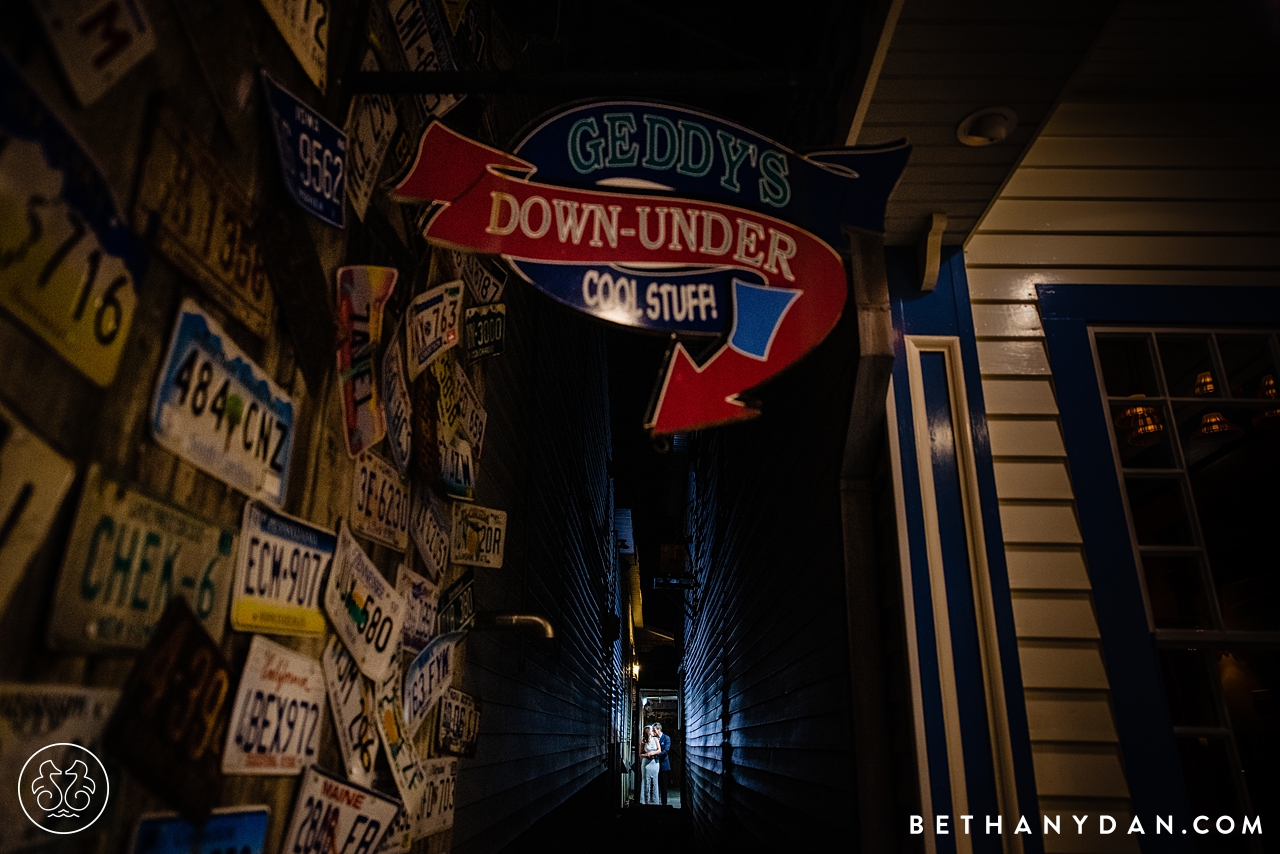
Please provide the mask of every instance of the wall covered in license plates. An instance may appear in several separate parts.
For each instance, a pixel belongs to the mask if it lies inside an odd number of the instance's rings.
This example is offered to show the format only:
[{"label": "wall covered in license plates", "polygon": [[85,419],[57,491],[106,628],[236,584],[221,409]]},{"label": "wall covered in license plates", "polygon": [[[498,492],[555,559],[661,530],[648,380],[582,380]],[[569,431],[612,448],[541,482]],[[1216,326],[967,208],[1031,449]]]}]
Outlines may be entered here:
[{"label": "wall covered in license plates", "polygon": [[[485,0],[281,3],[277,0],[36,0],[6,4],[0,46],[0,786],[8,792],[34,751],[59,741],[85,745],[103,760],[109,780],[93,789],[106,805],[90,828],[63,840],[78,851],[188,851],[193,821],[216,851],[493,851],[604,770],[613,732],[601,674],[618,665],[601,638],[601,614],[613,609],[608,403],[602,330],[529,290],[496,260],[429,247],[420,237],[422,208],[393,202],[384,188],[411,164],[427,120],[443,116],[468,135],[499,146],[533,114],[528,105],[453,96],[354,96],[343,83],[362,70],[501,70],[515,61],[500,18]],[[0,853],[49,842],[40,820],[66,831],[76,820],[0,800]],[[493,612],[544,616],[557,636],[490,628]]]}]

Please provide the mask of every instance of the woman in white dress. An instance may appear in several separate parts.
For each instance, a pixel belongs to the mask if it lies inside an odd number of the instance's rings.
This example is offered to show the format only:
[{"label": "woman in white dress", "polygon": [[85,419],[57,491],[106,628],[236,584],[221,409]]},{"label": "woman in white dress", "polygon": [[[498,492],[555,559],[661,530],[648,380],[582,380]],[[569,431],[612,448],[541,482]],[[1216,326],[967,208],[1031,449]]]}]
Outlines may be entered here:
[{"label": "woman in white dress", "polygon": [[658,787],[661,746],[652,726],[645,725],[644,730],[644,742],[642,746],[640,755],[642,763],[642,793],[641,804],[656,805],[660,803]]}]

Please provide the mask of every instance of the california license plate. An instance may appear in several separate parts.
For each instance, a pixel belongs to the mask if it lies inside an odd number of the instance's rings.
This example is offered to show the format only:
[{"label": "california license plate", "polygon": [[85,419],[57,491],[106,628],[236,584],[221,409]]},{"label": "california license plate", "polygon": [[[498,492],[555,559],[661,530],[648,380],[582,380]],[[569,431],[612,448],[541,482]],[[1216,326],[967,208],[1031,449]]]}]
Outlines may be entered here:
[{"label": "california license plate", "polygon": [[328,570],[336,547],[336,537],[332,532],[274,510],[258,502],[247,502],[244,513],[231,611],[231,625],[238,631],[261,631],[274,634],[323,636],[327,628],[320,601],[323,577]]},{"label": "california license plate", "polygon": [[294,409],[292,400],[267,376],[193,300],[186,300],[181,304],[167,358],[159,378],[152,409],[152,432],[158,444],[246,494],[279,508],[285,500],[293,441]]},{"label": "california license plate", "polygon": [[251,642],[247,659],[241,672],[222,765],[224,774],[259,775],[296,775],[316,760],[326,703],[326,691],[320,662],[256,634]]}]

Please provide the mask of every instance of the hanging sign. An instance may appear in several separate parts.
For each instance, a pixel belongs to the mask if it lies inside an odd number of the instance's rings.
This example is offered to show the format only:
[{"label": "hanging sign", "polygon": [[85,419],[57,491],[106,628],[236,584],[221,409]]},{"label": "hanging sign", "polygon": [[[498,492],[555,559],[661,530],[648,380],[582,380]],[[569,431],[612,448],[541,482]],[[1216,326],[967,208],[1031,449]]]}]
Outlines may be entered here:
[{"label": "hanging sign", "polygon": [[497,303],[465,310],[463,329],[463,345],[468,363],[493,356],[503,353],[506,322],[506,308],[504,304]]},{"label": "hanging sign", "polygon": [[253,498],[259,498],[278,508],[284,503],[293,442],[294,407],[291,399],[270,379],[192,299],[183,301],[152,406],[152,434],[161,446]]},{"label": "hanging sign", "polygon": [[254,212],[242,191],[210,152],[170,109],[161,110],[150,144],[134,208],[134,227],[165,257],[192,278],[259,337],[267,338],[272,330],[275,300],[266,275],[264,253],[256,237]]},{"label": "hanging sign", "polygon": [[241,673],[223,760],[223,773],[228,774],[289,776],[298,774],[316,759],[326,697],[320,662],[256,634],[250,644],[249,653]]},{"label": "hanging sign", "polygon": [[437,583],[448,567],[451,532],[451,514],[446,503],[429,488],[419,486],[414,489],[410,523],[410,531],[419,554],[432,580]]},{"label": "hanging sign", "polygon": [[467,570],[446,589],[441,595],[438,607],[437,620],[438,633],[442,635],[467,631],[475,622],[474,594],[474,570]]},{"label": "hanging sign", "polygon": [[416,653],[424,649],[435,635],[437,606],[439,601],[440,587],[429,579],[412,571],[407,563],[400,566],[397,577],[397,590],[406,599],[407,607],[403,638],[403,646],[406,651]]},{"label": "hanging sign", "polygon": [[455,248],[503,256],[515,271],[545,293],[572,308],[619,325],[666,334],[716,336],[721,344],[699,365],[681,343],[676,342],[645,425],[655,433],[665,434],[741,420],[759,413],[738,397],[796,362],[827,336],[841,315],[846,297],[846,273],[839,252],[842,225],[882,232],[885,204],[907,160],[905,145],[871,151],[841,150],[801,155],[737,125],[691,110],[644,102],[608,102],[576,106],[542,122],[508,154],[464,137],[436,121],[425,130],[415,164],[395,190],[400,198],[437,202],[423,232],[428,240]]},{"label": "hanging sign", "polygon": [[412,741],[431,709],[449,687],[457,665],[455,653],[463,634],[451,633],[434,638],[414,659],[404,674],[403,700],[404,722],[408,736]]},{"label": "hanging sign", "polygon": [[435,750],[440,753],[468,758],[474,758],[478,739],[480,719],[480,703],[475,697],[450,687],[442,698],[435,741]]},{"label": "hanging sign", "polygon": [[312,765],[303,775],[295,803],[293,813],[280,850],[297,854],[330,854],[335,851],[351,854],[374,854],[401,808],[401,804],[373,790],[349,783]]},{"label": "hanging sign", "polygon": [[374,453],[362,453],[354,466],[351,490],[350,524],[353,531],[403,552],[408,547],[409,487],[393,466]]},{"label": "hanging sign", "polygon": [[[96,751],[104,728],[120,696],[120,690],[49,684],[0,683],[0,778],[16,785],[23,769],[32,755],[51,745],[75,743]],[[48,832],[28,819],[18,798],[8,793],[0,802],[0,852],[9,852],[47,844],[52,839]],[[66,768],[71,762],[58,762],[59,767]]]},{"label": "hanging sign", "polygon": [[352,782],[365,786],[372,785],[374,765],[378,752],[378,738],[374,722],[375,706],[372,686],[362,675],[344,645],[335,635],[331,635],[322,656],[321,663],[325,685],[347,777]]},{"label": "hanging sign", "polygon": [[4,533],[0,540],[0,614],[4,611],[30,560],[43,543],[75,475],[75,466],[33,433],[24,428],[6,408],[0,405],[0,528]]},{"label": "hanging sign", "polygon": [[506,512],[472,504],[455,503],[453,507],[451,559],[454,563],[493,568],[498,568],[502,566],[507,520]]},{"label": "hanging sign", "polygon": [[410,380],[416,380],[435,357],[456,345],[459,339],[458,329],[462,303],[462,282],[456,281],[435,287],[418,296],[409,306],[406,323],[406,332],[408,352],[408,370]]},{"label": "hanging sign", "polygon": [[4,56],[0,56],[0,134],[9,137],[0,154],[0,304],[96,385],[106,388],[114,379],[138,304],[138,288],[147,268],[145,250],[130,231],[97,165]]},{"label": "hanging sign", "polygon": [[325,222],[340,228],[344,227],[345,211],[347,137],[344,131],[276,82],[263,70],[261,74],[286,188],[294,199],[302,208]]},{"label": "hanging sign", "polygon": [[363,673],[373,679],[381,679],[393,667],[403,629],[404,600],[385,579],[352,536],[346,522],[341,521],[336,554],[324,598],[325,609],[337,633]]},{"label": "hanging sign", "polygon": [[80,103],[88,107],[126,73],[154,51],[156,42],[154,30],[139,3],[128,0],[38,0],[32,4],[40,16],[45,29]]},{"label": "hanging sign", "polygon": [[223,638],[236,552],[235,533],[102,477],[98,464],[88,469],[61,570],[49,626],[48,644],[56,649],[86,653],[100,653],[145,647],[172,598],[181,598],[189,604],[202,628],[216,640]]},{"label": "hanging sign", "polygon": [[395,465],[402,476],[408,475],[412,444],[412,408],[405,374],[404,351],[402,346],[403,328],[402,323],[393,335],[387,347],[383,360],[381,383],[388,442]]},{"label": "hanging sign", "polygon": [[268,805],[240,807],[225,807],[214,809],[204,825],[194,825],[175,813],[145,814],[138,819],[128,850],[129,854],[264,854],[270,811]]},{"label": "hanging sign", "polygon": [[250,501],[245,506],[231,610],[231,626],[238,631],[259,631],[275,634],[324,636],[326,625],[320,602],[322,580],[331,563],[337,538],[329,531],[276,511],[258,502]]},{"label": "hanging sign", "polygon": [[377,444],[386,434],[383,408],[379,399],[374,369],[374,356],[381,337],[383,307],[391,295],[398,278],[398,271],[391,267],[368,266],[347,266],[338,269],[338,349],[337,358],[339,382],[341,386],[345,428],[344,434],[348,453],[353,458]]},{"label": "hanging sign", "polygon": [[125,763],[136,778],[190,820],[201,823],[220,797],[222,756],[231,710],[231,678],[226,658],[183,600],[171,600],[150,642],[137,659],[103,738],[108,749]]}]

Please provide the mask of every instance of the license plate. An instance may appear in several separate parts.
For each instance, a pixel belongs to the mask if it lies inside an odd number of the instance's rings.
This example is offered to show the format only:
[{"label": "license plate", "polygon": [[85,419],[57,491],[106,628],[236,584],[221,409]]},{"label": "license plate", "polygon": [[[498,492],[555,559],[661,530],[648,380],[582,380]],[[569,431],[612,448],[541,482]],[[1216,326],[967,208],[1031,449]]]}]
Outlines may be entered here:
[{"label": "license plate", "polygon": [[363,673],[371,679],[379,680],[393,667],[403,629],[404,600],[383,577],[352,536],[346,523],[342,521],[339,532],[336,555],[324,597],[325,609],[337,633]]},{"label": "license plate", "polygon": [[468,502],[474,500],[475,480],[475,466],[470,443],[458,435],[450,440],[439,437],[437,446],[440,457],[440,482],[446,492],[453,498]]},{"label": "license plate", "polygon": [[418,820],[415,824],[413,834],[415,840],[449,829],[453,826],[457,767],[459,761],[455,758],[425,760],[423,764],[425,781],[423,803]]},{"label": "license plate", "polygon": [[235,532],[204,521],[180,509],[145,496],[118,483],[103,479],[97,463],[88,470],[61,570],[50,623],[49,642],[52,648],[83,653],[97,653],[142,648],[149,642],[171,598],[182,598],[192,609],[198,622],[217,641],[224,632],[235,558]]},{"label": "license plate", "polygon": [[139,233],[150,236],[153,247],[193,279],[259,337],[268,338],[273,330],[274,296],[266,275],[264,254],[254,232],[254,217],[249,203],[228,174],[188,128],[170,110],[162,110],[153,133],[134,207],[134,224]]},{"label": "license plate", "polygon": [[434,636],[440,588],[429,579],[416,573],[406,564],[402,564],[397,575],[397,590],[405,598],[407,606],[403,637],[403,645],[406,650],[415,653],[424,649]]},{"label": "license plate", "polygon": [[462,429],[470,443],[474,458],[480,458],[487,420],[487,413],[480,398],[461,365],[455,362],[455,370],[459,392],[460,412]]},{"label": "license plate", "polygon": [[373,854],[388,831],[401,807],[398,802],[370,789],[348,783],[311,765],[303,775],[290,823],[280,850],[294,854],[328,854],[343,851],[353,854]]},{"label": "license plate", "polygon": [[261,631],[274,634],[323,636],[327,630],[320,602],[322,580],[331,563],[336,545],[336,536],[327,530],[274,510],[258,502],[247,502],[244,512],[231,610],[232,629],[246,632]]},{"label": "license plate", "polygon": [[404,722],[409,739],[413,740],[432,707],[443,695],[450,685],[455,671],[457,644],[462,637],[461,633],[450,633],[435,638],[414,659],[404,673],[403,700]]},{"label": "license plate", "polygon": [[89,106],[126,73],[154,51],[156,42],[154,29],[137,0],[37,0],[34,5],[69,81],[82,105]]},{"label": "license plate", "polygon": [[347,451],[352,458],[371,448],[385,436],[386,426],[374,374],[374,356],[381,338],[383,308],[395,287],[399,272],[393,268],[374,266],[347,266],[338,269],[338,373],[342,394]]},{"label": "license plate", "polygon": [[[346,130],[350,145],[348,160],[348,195],[359,220],[363,222],[378,175],[399,123],[392,99],[386,94],[366,94],[353,96],[346,124]],[[368,51],[362,64],[362,71],[378,71],[378,65],[373,52]]]},{"label": "license plate", "polygon": [[345,209],[347,138],[345,132],[277,83],[263,69],[261,73],[286,188],[294,199],[303,209],[329,224],[340,228],[344,227]]},{"label": "license plate", "polygon": [[423,293],[413,300],[408,309],[406,327],[408,358],[408,369],[410,380],[416,380],[437,355],[457,345],[459,338],[458,331],[462,302],[462,283],[458,281],[438,286]]},{"label": "license plate", "polygon": [[230,715],[231,699],[229,666],[217,644],[181,599],[172,599],[152,638],[135,663],[104,737],[105,746],[125,763],[135,777],[187,819],[199,823],[206,818],[218,798],[222,781],[222,756]]},{"label": "license plate", "polygon": [[425,778],[420,757],[413,743],[407,736],[403,721],[404,717],[401,694],[402,680],[399,668],[390,668],[386,676],[378,682],[375,690],[377,702],[376,723],[394,780],[411,827],[415,824],[422,807]]},{"label": "license plate", "polygon": [[480,721],[480,704],[476,698],[451,687],[441,700],[439,719],[434,748],[440,753],[473,759],[477,746]]},{"label": "license plate", "polygon": [[408,547],[409,487],[394,466],[373,453],[362,453],[354,466],[351,490],[350,524],[355,532],[401,551]]},{"label": "license plate", "polygon": [[205,825],[195,826],[175,813],[147,814],[140,817],[135,827],[129,850],[130,854],[238,854],[264,854],[270,813],[268,806],[228,807],[214,809]]},{"label": "license plate", "polygon": [[[432,0],[392,0],[387,6],[397,35],[410,71],[453,71],[458,69],[453,62],[442,23]],[[417,96],[417,102],[425,115],[442,119],[462,98],[453,94],[423,94]]]},{"label": "license plate", "polygon": [[316,760],[326,703],[326,691],[320,662],[256,634],[250,644],[249,653],[240,676],[223,762],[223,773],[242,775],[296,775]]},{"label": "license plate", "polygon": [[397,328],[386,349],[383,360],[382,391],[388,442],[395,465],[402,475],[408,475],[411,451],[412,431],[412,410],[405,373],[401,329]]},{"label": "license plate", "polygon": [[326,90],[327,78],[327,54],[329,39],[329,21],[330,3],[326,0],[263,0],[263,4],[272,20],[308,76],[323,94]]},{"label": "license plate", "polygon": [[160,445],[243,493],[278,507],[284,503],[293,443],[294,409],[291,398],[278,388],[265,372],[235,345],[215,321],[192,300],[183,301],[152,407],[152,433]]},{"label": "license plate", "polygon": [[414,489],[410,526],[415,545],[432,580],[438,583],[448,566],[451,531],[451,516],[448,506],[429,488],[420,485]]},{"label": "license plate", "polygon": [[439,390],[437,400],[437,428],[439,436],[449,440],[458,436],[463,427],[461,393],[456,366],[457,362],[452,351],[445,351],[431,362],[429,368]]},{"label": "license plate", "polygon": [[0,568],[0,613],[4,612],[15,587],[23,576],[30,560],[43,543],[75,475],[74,465],[19,422],[8,410],[0,405]]},{"label": "license plate", "polygon": [[351,781],[363,786],[372,785],[379,744],[374,718],[376,712],[372,686],[363,676],[343,644],[335,635],[330,635],[321,660],[326,689],[347,777]]},{"label": "license plate", "polygon": [[507,271],[496,261],[487,261],[481,255],[453,250],[452,254],[455,267],[478,305],[484,305],[496,302],[501,299],[507,280]]},{"label": "license plate", "polygon": [[474,572],[468,569],[464,574],[454,581],[441,595],[438,607],[437,622],[438,632],[442,635],[466,631],[473,625],[475,619],[474,600]]},{"label": "license plate", "polygon": [[[25,763],[34,753],[51,744],[75,743],[96,751],[105,726],[120,696],[120,690],[46,684],[0,683],[0,778],[16,786]],[[47,832],[28,820],[15,796],[8,794],[0,802],[0,851],[7,852],[47,844],[51,838]]]},{"label": "license plate", "polygon": [[137,288],[146,270],[144,247],[133,237],[95,163],[8,61],[0,56],[0,134],[9,138],[0,153],[0,304],[97,386],[109,386],[116,374],[137,307]]},{"label": "license plate", "polygon": [[463,329],[464,347],[467,361],[472,362],[502,354],[504,347],[506,312],[505,304],[496,303],[466,310]]},{"label": "license plate", "polygon": [[397,814],[381,845],[377,850],[376,854],[410,854],[412,846],[411,826],[403,808]]},{"label": "license plate", "polygon": [[506,512],[472,504],[454,503],[453,508],[453,522],[451,559],[454,563],[493,568],[501,567],[503,561],[507,516]]}]

